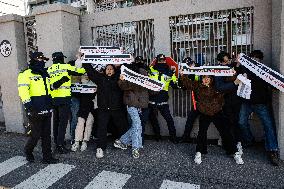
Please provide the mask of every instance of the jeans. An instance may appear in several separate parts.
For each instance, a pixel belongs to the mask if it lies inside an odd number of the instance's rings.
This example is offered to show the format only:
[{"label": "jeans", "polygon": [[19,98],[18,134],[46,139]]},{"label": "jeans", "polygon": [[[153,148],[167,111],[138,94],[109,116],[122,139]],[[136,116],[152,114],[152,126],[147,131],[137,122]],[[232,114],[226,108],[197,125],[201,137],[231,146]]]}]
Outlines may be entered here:
[{"label": "jeans", "polygon": [[130,129],[124,134],[121,136],[120,141],[124,144],[132,144],[132,148],[134,149],[138,149],[142,147],[142,138],[141,134],[142,132],[142,128],[141,121],[139,115],[139,109],[134,107],[127,107],[127,110],[132,122]]},{"label": "jeans", "polygon": [[241,107],[241,109],[239,117],[239,125],[242,132],[242,136],[244,143],[249,144],[253,142],[254,138],[251,132],[248,120],[250,114],[253,112],[257,114],[261,121],[264,129],[265,137],[265,147],[267,151],[277,151],[278,149],[278,144],[276,135],[275,126],[273,123],[272,116],[269,110],[267,105],[263,104],[255,104],[243,103]]},{"label": "jeans", "polygon": [[74,141],[75,137],[75,132],[78,118],[77,114],[78,114],[80,102],[78,98],[74,97],[72,97],[71,102],[71,118],[70,129],[71,141]]}]

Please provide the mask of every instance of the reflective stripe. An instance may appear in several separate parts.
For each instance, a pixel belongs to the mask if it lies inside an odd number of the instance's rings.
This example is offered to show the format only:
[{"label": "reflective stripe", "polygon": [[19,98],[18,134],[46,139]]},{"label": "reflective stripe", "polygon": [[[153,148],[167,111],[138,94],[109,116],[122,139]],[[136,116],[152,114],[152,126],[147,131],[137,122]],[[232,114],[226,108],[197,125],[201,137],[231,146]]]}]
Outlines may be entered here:
[{"label": "reflective stripe", "polygon": [[18,84],[18,87],[22,87],[25,86],[29,87],[31,85],[29,84]]},{"label": "reflective stripe", "polygon": [[23,100],[23,104],[25,104],[31,102],[31,100],[29,99],[24,101]]},{"label": "reflective stripe", "polygon": [[72,87],[68,86],[61,86],[57,89],[70,89]]},{"label": "reflective stripe", "polygon": [[61,69],[63,70],[58,70],[51,72],[48,73],[51,75],[59,73],[67,72],[67,69]]},{"label": "reflective stripe", "polygon": [[164,102],[158,103],[150,101],[149,100],[149,104],[158,105],[167,105],[168,103],[169,102]]},{"label": "reflective stripe", "polygon": [[29,78],[32,80],[43,78],[40,76],[34,76]]}]

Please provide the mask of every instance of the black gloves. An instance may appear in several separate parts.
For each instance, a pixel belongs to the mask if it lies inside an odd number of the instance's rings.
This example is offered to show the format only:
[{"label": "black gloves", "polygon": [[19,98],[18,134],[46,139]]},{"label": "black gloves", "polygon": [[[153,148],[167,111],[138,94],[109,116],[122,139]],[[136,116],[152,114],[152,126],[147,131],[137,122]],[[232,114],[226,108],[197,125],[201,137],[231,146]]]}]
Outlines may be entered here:
[{"label": "black gloves", "polygon": [[63,76],[61,79],[55,82],[51,85],[51,90],[55,90],[59,88],[62,84],[69,81],[70,80],[67,76]]}]

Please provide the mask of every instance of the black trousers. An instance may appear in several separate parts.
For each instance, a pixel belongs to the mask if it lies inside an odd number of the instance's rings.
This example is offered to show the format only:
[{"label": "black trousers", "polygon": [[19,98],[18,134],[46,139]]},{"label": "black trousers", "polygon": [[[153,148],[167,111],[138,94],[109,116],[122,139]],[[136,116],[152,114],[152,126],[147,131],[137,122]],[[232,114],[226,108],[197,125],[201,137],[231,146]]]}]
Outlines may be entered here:
[{"label": "black trousers", "polygon": [[64,105],[59,105],[54,107],[53,122],[53,129],[54,143],[58,146],[63,146],[65,138],[66,130],[69,118],[70,118],[71,112],[70,105],[68,104],[62,104]]},{"label": "black trousers", "polygon": [[106,110],[98,109],[98,113],[97,120],[98,126],[96,132],[97,130],[97,134],[96,136],[98,137],[97,144],[97,148],[101,148],[104,150],[106,149],[107,145],[107,128],[110,121],[112,121],[113,126],[114,126],[117,133],[118,137],[122,136],[128,129],[127,113],[123,110],[125,109],[113,110]]},{"label": "black trousers", "polygon": [[235,143],[240,142],[242,138],[241,133],[241,131],[239,125],[239,114],[241,106],[241,100],[237,97],[232,97],[230,96],[225,99],[225,103],[223,107],[223,111],[225,118],[225,122],[228,123],[229,128],[230,126],[230,131],[235,142]]},{"label": "black trousers", "polygon": [[28,116],[29,122],[31,126],[31,134],[25,146],[25,153],[31,154],[37,144],[39,139],[41,139],[41,140],[43,159],[50,159],[51,157],[51,113],[43,115],[36,115]]},{"label": "black trousers", "polygon": [[195,109],[191,110],[188,114],[187,119],[185,126],[185,128],[183,136],[185,138],[189,138],[190,136],[191,130],[192,132],[194,122],[196,119],[200,114],[201,113],[197,110],[193,110]]},{"label": "black trousers", "polygon": [[160,129],[157,117],[158,113],[158,111],[160,112],[162,116],[166,121],[168,127],[169,135],[173,137],[176,137],[176,130],[174,124],[173,118],[171,114],[169,109],[169,105],[168,104],[162,105],[155,105],[149,104],[149,115],[150,121],[154,131],[155,135],[160,135]]},{"label": "black trousers", "polygon": [[199,129],[198,133],[197,140],[196,152],[201,152],[202,154],[206,154],[207,152],[207,131],[211,122],[213,122],[215,126],[219,132],[222,139],[223,148],[224,148],[227,154],[232,154],[238,151],[235,144],[232,138],[232,136],[229,129],[229,126],[225,124],[224,120],[225,120],[224,116],[222,112],[219,112],[213,116],[209,116],[204,114],[201,114],[199,120]]}]

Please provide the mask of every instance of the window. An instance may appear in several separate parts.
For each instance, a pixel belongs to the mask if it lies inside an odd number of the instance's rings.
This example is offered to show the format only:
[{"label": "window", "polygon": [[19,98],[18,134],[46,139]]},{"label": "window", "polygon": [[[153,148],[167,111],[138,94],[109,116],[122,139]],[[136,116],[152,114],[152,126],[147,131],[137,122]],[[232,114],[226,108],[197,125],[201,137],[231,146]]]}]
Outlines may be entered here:
[{"label": "window", "polygon": [[116,46],[123,47],[126,53],[132,54],[134,57],[138,56],[142,56],[146,59],[148,63],[153,59],[155,55],[154,42],[154,27],[153,20],[149,20],[135,21],[116,24],[104,26],[99,26],[93,29],[93,44],[99,46]]}]

